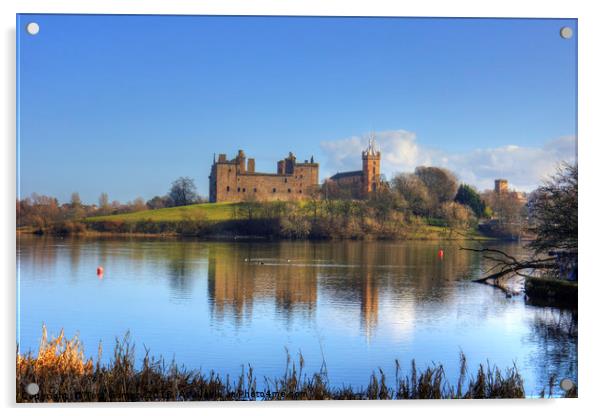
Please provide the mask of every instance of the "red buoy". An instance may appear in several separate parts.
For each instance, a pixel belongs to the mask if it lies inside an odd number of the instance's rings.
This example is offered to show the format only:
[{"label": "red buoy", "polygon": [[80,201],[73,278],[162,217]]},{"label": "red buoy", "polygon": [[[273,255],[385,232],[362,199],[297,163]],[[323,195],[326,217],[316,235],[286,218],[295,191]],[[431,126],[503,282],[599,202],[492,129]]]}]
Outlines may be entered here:
[{"label": "red buoy", "polygon": [[102,266],[98,266],[96,270],[97,275],[98,277],[102,277],[104,273],[104,270]]},{"label": "red buoy", "polygon": [[443,258],[444,254],[443,250],[441,249],[440,248],[438,252],[438,256],[441,260]]}]

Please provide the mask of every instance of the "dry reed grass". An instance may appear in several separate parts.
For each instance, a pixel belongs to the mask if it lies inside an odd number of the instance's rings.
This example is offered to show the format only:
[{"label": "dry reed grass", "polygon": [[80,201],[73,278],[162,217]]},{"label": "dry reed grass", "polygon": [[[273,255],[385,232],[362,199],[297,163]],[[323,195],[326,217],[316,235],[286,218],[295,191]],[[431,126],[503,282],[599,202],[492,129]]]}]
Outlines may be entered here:
[{"label": "dry reed grass", "polygon": [[[525,397],[522,379],[515,365],[503,372],[497,367],[480,365],[475,376],[468,377],[466,357],[460,354],[460,374],[454,386],[448,382],[442,365],[434,365],[420,371],[413,360],[408,375],[402,376],[400,363],[396,359],[396,373],[394,383],[389,385],[382,369],[372,375],[366,388],[336,387],[329,386],[325,363],[319,372],[309,375],[304,372],[305,361],[300,353],[298,362],[293,362],[287,350],[287,363],[284,375],[274,379],[264,378],[264,389],[257,389],[257,380],[252,367],[242,368],[240,376],[233,381],[211,372],[207,375],[199,371],[190,371],[172,362],[167,366],[162,358],[154,359],[146,349],[141,368],[136,369],[134,347],[127,334],[122,340],[117,340],[113,355],[108,365],[101,365],[102,349],[100,344],[96,361],[85,357],[82,343],[77,336],[68,340],[62,330],[58,337],[49,340],[45,326],[37,356],[31,353],[21,354],[17,348],[16,369],[17,402],[120,402],[145,401],[293,400],[420,399],[446,399],[521,398]],[[26,390],[28,383],[38,383],[39,394],[29,395]],[[553,394],[553,377],[550,381],[548,397]],[[567,397],[576,397],[577,392],[575,388]],[[543,398],[546,394],[545,387],[540,394]]]}]

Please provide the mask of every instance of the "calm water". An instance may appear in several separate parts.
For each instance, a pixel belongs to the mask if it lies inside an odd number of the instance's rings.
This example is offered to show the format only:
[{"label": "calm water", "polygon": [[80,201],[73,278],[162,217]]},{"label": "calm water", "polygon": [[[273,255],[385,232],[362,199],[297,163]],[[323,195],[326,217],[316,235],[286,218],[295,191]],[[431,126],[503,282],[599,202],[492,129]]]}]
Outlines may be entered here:
[{"label": "calm water", "polygon": [[[22,350],[37,349],[43,322],[52,335],[64,328],[68,337],[79,332],[89,355],[95,356],[98,342],[102,340],[107,358],[117,336],[130,332],[141,358],[144,345],[153,353],[189,366],[239,376],[242,364],[251,364],[259,378],[283,375],[286,362],[285,347],[294,355],[302,351],[309,371],[318,371],[324,358],[331,384],[365,386],[372,371],[381,367],[392,380],[396,357],[407,370],[413,357],[421,368],[432,362],[443,363],[452,381],[458,372],[458,355],[463,350],[473,373],[482,361],[506,367],[516,363],[525,380],[527,394],[536,394],[552,374],[577,379],[577,313],[526,305],[522,295],[508,299],[499,289],[470,282],[486,266],[480,254],[458,250],[458,243],[443,243],[444,259],[438,259],[439,242],[306,242],[246,243],[124,239],[55,239],[23,237],[17,252],[19,283],[18,340]],[[502,248],[520,254],[519,245],[507,245]],[[98,264],[106,269],[102,279],[95,274]]]}]

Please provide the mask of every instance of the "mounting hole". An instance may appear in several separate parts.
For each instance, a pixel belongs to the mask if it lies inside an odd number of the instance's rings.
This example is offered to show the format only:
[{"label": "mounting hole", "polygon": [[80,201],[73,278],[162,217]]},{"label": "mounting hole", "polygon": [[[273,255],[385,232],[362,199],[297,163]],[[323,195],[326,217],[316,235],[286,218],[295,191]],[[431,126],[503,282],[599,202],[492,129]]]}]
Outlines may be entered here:
[{"label": "mounting hole", "polygon": [[39,390],[40,390],[38,384],[36,383],[29,383],[26,387],[26,392],[30,395],[34,395],[38,394]]},{"label": "mounting hole", "polygon": [[31,22],[27,24],[26,28],[27,32],[31,35],[37,35],[39,32],[40,28],[38,23],[34,22]]},{"label": "mounting hole", "polygon": [[573,32],[571,28],[567,26],[563,27],[562,27],[560,31],[560,36],[564,39],[568,39],[572,38],[573,34]]},{"label": "mounting hole", "polygon": [[575,385],[572,380],[565,378],[560,381],[560,388],[566,392],[567,392],[574,388]]}]

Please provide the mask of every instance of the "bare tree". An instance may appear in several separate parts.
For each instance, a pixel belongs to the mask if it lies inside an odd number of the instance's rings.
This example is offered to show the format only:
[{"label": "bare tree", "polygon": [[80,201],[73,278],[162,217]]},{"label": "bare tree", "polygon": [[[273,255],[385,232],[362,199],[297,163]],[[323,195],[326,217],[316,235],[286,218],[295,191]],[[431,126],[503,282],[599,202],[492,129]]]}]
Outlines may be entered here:
[{"label": "bare tree", "polygon": [[447,201],[441,208],[442,216],[446,223],[451,233],[455,229],[459,230],[468,228],[472,220],[474,220],[474,214],[470,208],[457,202]]},{"label": "bare tree", "polygon": [[377,191],[371,193],[367,201],[367,205],[371,210],[374,218],[378,223],[381,229],[387,221],[389,221],[393,213],[397,211],[401,211],[406,205],[406,201],[402,199],[398,193],[391,191],[388,186],[383,186]]},{"label": "bare tree", "polygon": [[169,196],[174,206],[180,206],[194,204],[197,200],[196,187],[193,180],[188,177],[180,177],[172,183],[171,190],[170,188]]},{"label": "bare tree", "polygon": [[408,208],[412,211],[413,214],[421,216],[427,215],[430,202],[429,192],[426,186],[418,176],[410,173],[396,175],[392,181],[392,187],[407,203]]},{"label": "bare tree", "polygon": [[142,197],[138,197],[130,204],[131,208],[130,208],[133,213],[134,212],[143,211],[147,209],[146,203]]},{"label": "bare tree", "polygon": [[516,192],[510,192],[496,193],[492,191],[487,191],[482,194],[483,198],[487,205],[491,207],[493,211],[493,217],[497,221],[496,232],[502,235],[513,237],[519,236],[525,229],[527,217],[527,208],[523,200],[521,200]]},{"label": "bare tree", "polygon": [[415,173],[422,181],[426,186],[429,192],[431,199],[431,209],[435,209],[440,206],[445,202],[453,200],[457,192],[458,186],[458,181],[455,175],[450,171],[446,169],[437,167],[430,167],[420,166],[415,169]]},{"label": "bare tree", "polygon": [[100,194],[99,199],[99,211],[104,214],[108,213],[110,210],[110,204],[108,194],[104,192]]},{"label": "bare tree", "polygon": [[19,210],[17,220],[18,225],[32,225],[40,228],[44,228],[61,219],[63,215],[57,199],[53,197],[33,193],[30,198],[24,199],[18,202]]},{"label": "bare tree", "polygon": [[82,206],[81,205],[81,200],[80,196],[78,192],[72,192],[70,203],[72,207]]},{"label": "bare tree", "polygon": [[530,209],[533,225],[531,230],[537,237],[528,245],[538,253],[554,250],[563,250],[576,252],[578,245],[578,175],[577,165],[564,164],[552,178],[547,181],[534,192],[530,204]]},{"label": "bare tree", "polygon": [[85,211],[82,205],[80,196],[78,192],[73,192],[71,196],[69,214],[70,219],[79,220],[85,216]]}]

